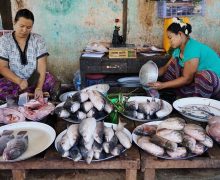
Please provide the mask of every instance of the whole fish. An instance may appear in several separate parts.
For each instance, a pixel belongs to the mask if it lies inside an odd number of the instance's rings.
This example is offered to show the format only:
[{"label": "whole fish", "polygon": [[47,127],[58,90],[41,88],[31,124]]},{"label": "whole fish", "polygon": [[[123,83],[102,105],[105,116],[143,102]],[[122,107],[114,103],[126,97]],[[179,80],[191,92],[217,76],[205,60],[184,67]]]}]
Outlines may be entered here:
[{"label": "whole fish", "polygon": [[199,141],[204,141],[206,136],[206,134],[204,130],[201,126],[194,124],[186,124],[184,128],[184,133],[194,138]]},{"label": "whole fish", "polygon": [[94,90],[89,90],[88,92],[89,98],[93,104],[95,108],[99,111],[103,110],[103,109],[105,105],[105,101],[103,97],[98,91]]},{"label": "whole fish", "polygon": [[117,144],[113,150],[111,150],[111,154],[114,156],[117,156],[121,154],[125,148],[123,148],[125,147],[120,144]]},{"label": "whole fish", "polygon": [[93,144],[93,147],[92,148],[94,152],[94,158],[96,159],[100,159],[101,155],[102,150],[103,152],[103,148],[102,144],[100,144],[95,141]]},{"label": "whole fish", "polygon": [[77,162],[82,159],[82,156],[78,147],[76,146],[78,145],[75,145],[72,147],[71,148],[69,151],[69,155],[72,159],[73,161]]},{"label": "whole fish", "polygon": [[70,117],[70,113],[65,109],[62,107],[58,107],[55,109],[55,113],[61,118],[66,118]]},{"label": "whole fish", "polygon": [[127,149],[128,149],[130,148],[132,144],[131,145],[131,141],[128,135],[123,131],[125,123],[121,123],[120,119],[119,122],[119,124],[117,126],[116,131],[115,133],[120,143]]},{"label": "whole fish", "polygon": [[132,111],[137,111],[138,109],[138,102],[136,101],[129,101],[125,103],[125,110]]},{"label": "whole fish", "polygon": [[165,148],[166,149],[174,151],[177,149],[177,143],[171,141],[163,138],[159,136],[155,135],[154,134],[150,140],[151,142],[155,144]]},{"label": "whole fish", "polygon": [[105,125],[104,130],[104,134],[106,142],[109,142],[112,138],[114,135],[114,131],[112,127],[106,127]]},{"label": "whole fish", "polygon": [[81,104],[81,106],[82,110],[85,112],[89,112],[93,107],[93,103],[91,101],[87,101]]},{"label": "whole fish", "polygon": [[79,130],[78,132],[79,128],[79,124],[74,124],[70,125],[67,129],[67,132],[66,133],[69,140],[70,146],[72,147],[77,141],[80,135],[79,134]]},{"label": "whole fish", "polygon": [[89,98],[89,96],[87,92],[85,91],[78,91],[78,92],[72,95],[71,98],[72,101],[76,101],[80,103],[87,101]]},{"label": "whole fish", "polygon": [[183,140],[182,145],[186,147],[191,151],[194,151],[196,146],[196,140],[192,137],[188,135],[185,134],[183,137]]},{"label": "whole fish", "polygon": [[64,108],[65,109],[69,112],[74,113],[80,109],[80,103],[77,101],[71,101],[73,100],[69,97],[68,97],[63,106]]},{"label": "whole fish", "polygon": [[0,157],[2,155],[4,150],[7,145],[8,142],[14,138],[13,131],[11,130],[4,130],[0,137]]},{"label": "whole fish", "polygon": [[197,143],[194,150],[191,152],[197,155],[199,155],[203,154],[205,150],[205,146],[203,144],[199,143]]},{"label": "whole fish", "polygon": [[79,146],[80,152],[83,158],[87,163],[88,164],[90,164],[93,158],[94,154],[94,153],[93,149],[91,149],[89,150],[84,147],[84,146],[81,145]]},{"label": "whole fish", "polygon": [[164,149],[161,147],[155,144],[150,142],[150,137],[144,136],[140,137],[137,140],[137,144],[144,150],[151,154],[158,156],[162,156],[164,153]]},{"label": "whole fish", "polygon": [[109,114],[113,111],[114,107],[112,104],[106,101],[104,108],[105,112],[107,112]]},{"label": "whole fish", "polygon": [[207,135],[206,134],[205,139],[204,141],[199,141],[200,143],[208,147],[208,148],[212,148],[213,146],[213,140]]},{"label": "whole fish", "polygon": [[134,130],[134,134],[141,136],[151,136],[155,134],[156,134],[157,126],[153,125],[144,124]]},{"label": "whole fish", "polygon": [[8,142],[6,147],[3,152],[3,159],[6,160],[13,160],[17,158],[23,154],[26,150],[28,146],[28,136],[26,135],[24,135],[28,132],[26,131],[22,131],[18,132],[17,136],[13,139]]},{"label": "whole fish", "polygon": [[80,124],[79,127],[79,132],[80,134],[83,138],[86,143],[88,143],[92,138],[94,134],[96,127],[96,119],[94,118],[85,118],[87,119],[83,119]]},{"label": "whole fish", "polygon": [[183,129],[185,125],[185,120],[181,118],[177,117],[171,117],[173,118],[169,118],[163,121],[158,125],[158,129],[164,129],[179,130],[183,130]]},{"label": "whole fish", "polygon": [[64,150],[60,150],[60,152],[65,151],[63,152],[68,151],[69,151],[69,149],[73,146],[71,146],[69,138],[66,132],[61,138],[58,144],[59,144],[59,146]]},{"label": "whole fish", "polygon": [[93,136],[96,142],[99,142],[97,143],[102,144],[103,143],[104,135],[104,122],[102,121],[96,123],[96,128],[94,134],[94,136]]},{"label": "whole fish", "polygon": [[185,147],[176,147],[178,148],[174,151],[170,151],[168,150],[166,151],[169,156],[173,158],[181,158],[186,156],[187,155],[187,151]]},{"label": "whole fish", "polygon": [[181,143],[183,139],[182,134],[181,132],[175,130],[165,129],[160,129],[162,130],[158,130],[156,133],[156,135],[157,135],[168,140],[173,141],[171,142]]}]

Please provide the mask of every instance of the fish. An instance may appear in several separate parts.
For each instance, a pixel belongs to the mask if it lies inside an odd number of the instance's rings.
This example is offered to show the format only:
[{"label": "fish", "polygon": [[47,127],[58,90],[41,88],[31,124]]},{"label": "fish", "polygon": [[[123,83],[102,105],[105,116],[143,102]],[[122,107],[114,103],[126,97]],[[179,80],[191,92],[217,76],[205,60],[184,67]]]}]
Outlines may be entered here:
[{"label": "fish", "polygon": [[2,155],[4,150],[6,147],[8,142],[14,138],[13,131],[11,130],[4,130],[0,137],[0,157]]},{"label": "fish", "polygon": [[186,147],[191,151],[194,151],[196,146],[196,140],[192,137],[190,136],[185,134],[183,137],[182,145]]},{"label": "fish", "polygon": [[140,147],[144,150],[151,154],[158,156],[160,156],[164,155],[164,148],[161,147],[155,144],[150,142],[150,137],[144,136],[140,136],[139,138],[138,136],[137,143],[139,146]]},{"label": "fish", "polygon": [[90,164],[93,158],[94,154],[94,153],[93,149],[87,150],[89,149],[86,149],[82,144],[80,147],[79,145],[80,152],[84,160],[85,160],[87,164]]},{"label": "fish", "polygon": [[25,118],[22,112],[20,112],[14,109],[8,108],[0,108],[0,123],[8,124],[12,123],[25,121]]},{"label": "fish", "polygon": [[138,111],[147,115],[148,115],[148,113],[150,110],[150,106],[149,105],[150,101],[148,99],[146,102],[142,102],[138,104]]},{"label": "fish", "polygon": [[72,113],[70,114],[70,118],[74,120],[82,120],[86,118],[87,117],[85,113],[81,111],[76,111],[78,112]]},{"label": "fish", "polygon": [[115,147],[118,143],[119,141],[116,135],[114,135],[109,142],[104,142],[103,144],[103,148],[106,153],[110,153]]},{"label": "fish", "polygon": [[132,144],[131,145],[131,141],[128,135],[123,131],[125,123],[122,123],[119,118],[119,123],[116,128],[116,132],[115,133],[120,143],[127,149],[128,149],[130,148]]},{"label": "fish", "polygon": [[74,145],[74,147],[73,145],[69,151],[69,155],[75,163],[76,162],[77,162],[82,159],[82,156],[78,147],[76,146],[78,145]]},{"label": "fish", "polygon": [[78,91],[78,92],[72,95],[70,99],[73,101],[78,101],[76,102],[82,103],[88,100],[89,98],[89,96],[87,92],[85,91]]},{"label": "fish", "polygon": [[144,124],[134,130],[134,134],[141,136],[151,136],[155,134],[156,134],[157,126],[153,125]]},{"label": "fish", "polygon": [[197,143],[194,150],[191,152],[197,155],[199,155],[203,154],[205,150],[205,146],[203,144],[199,143]]},{"label": "fish", "polygon": [[80,103],[77,101],[71,101],[73,100],[69,97],[68,97],[63,106],[65,110],[66,109],[68,112],[73,113],[74,113],[80,109]]},{"label": "fish", "polygon": [[96,128],[96,119],[94,118],[85,118],[87,119],[83,119],[80,124],[79,127],[79,132],[80,134],[83,138],[86,143],[88,143],[91,139],[92,138]]},{"label": "fish", "polygon": [[133,118],[137,118],[138,112],[136,111],[131,111],[125,110],[124,113],[126,115]]},{"label": "fish", "polygon": [[183,130],[185,134],[186,134],[194,138],[199,141],[204,141],[206,136],[205,130],[200,126],[195,124],[186,124]]},{"label": "fish", "polygon": [[125,103],[125,110],[130,111],[137,111],[138,109],[138,102],[136,101],[129,101]]},{"label": "fish", "polygon": [[104,142],[103,144],[103,148],[106,154],[107,152],[107,154],[110,153],[110,146],[109,142]]},{"label": "fish", "polygon": [[94,133],[94,137],[93,135],[95,141],[100,144],[104,143],[103,142],[104,136],[104,122],[102,121],[96,123],[96,128]]},{"label": "fish", "polygon": [[187,151],[185,147],[176,147],[178,148],[174,151],[167,150],[166,152],[170,157],[175,158],[181,158],[186,157],[187,153]]},{"label": "fish", "polygon": [[59,144],[61,154],[63,151],[70,151],[68,150],[72,147],[71,146],[69,139],[67,135],[67,133],[65,133],[61,138],[58,144]]},{"label": "fish", "polygon": [[156,135],[157,135],[168,140],[173,141],[171,142],[181,143],[183,139],[182,134],[180,131],[165,129],[160,129],[162,130],[157,130]]},{"label": "fish", "polygon": [[8,142],[6,147],[3,152],[3,156],[2,154],[4,160],[12,160],[16,159],[20,156],[27,150],[28,144],[28,135],[24,135],[28,132],[26,131],[20,131],[16,136],[16,137]]},{"label": "fish", "polygon": [[81,109],[85,112],[87,113],[88,112],[94,107],[92,102],[91,101],[87,101],[81,104]]},{"label": "fish", "polygon": [[105,112],[107,112],[109,114],[113,111],[114,107],[111,103],[107,102],[106,101],[104,108]]},{"label": "fish", "polygon": [[121,154],[125,148],[123,148],[125,147],[120,144],[117,144],[113,150],[112,149],[110,153],[114,156],[117,156]]},{"label": "fish", "polygon": [[200,143],[208,147],[208,148],[212,148],[213,146],[213,140],[207,135],[206,134],[205,139],[204,141],[199,141]]},{"label": "fish", "polygon": [[177,144],[177,143],[171,141],[163,138],[159,136],[155,135],[154,134],[150,140],[151,142],[155,144],[165,148],[166,149],[173,151],[174,151],[176,150],[178,145]]},{"label": "fish", "polygon": [[93,108],[85,115],[88,117],[94,117],[95,119],[99,119],[104,117],[108,115],[107,114],[106,111],[103,110],[99,111],[95,108]]},{"label": "fish", "polygon": [[96,159],[100,159],[101,156],[101,152],[103,151],[103,145],[98,143],[96,141],[93,143],[93,147],[92,148],[94,152],[94,158]]},{"label": "fish", "polygon": [[115,134],[113,128],[111,127],[106,127],[105,125],[104,130],[104,134],[106,142],[110,142],[110,141],[114,135]]},{"label": "fish", "polygon": [[173,118],[169,118],[161,122],[158,126],[158,130],[160,129],[164,129],[179,130],[183,130],[183,129],[185,125],[185,120],[181,118],[177,117],[171,117]]},{"label": "fish", "polygon": [[148,111],[149,110],[147,113],[150,117],[151,116],[155,113],[159,111],[162,107],[163,105],[163,101],[160,99],[157,103],[155,99],[156,98],[152,98],[152,102],[151,100],[149,104],[148,103],[149,107]]},{"label": "fish", "polygon": [[99,111],[103,110],[105,105],[105,101],[103,97],[98,91],[94,90],[89,90],[88,92],[89,98],[93,104],[95,108]]},{"label": "fish", "polygon": [[60,153],[62,157],[69,157],[70,153],[69,155],[69,150],[65,151],[62,146],[61,143],[61,141],[57,142],[57,149],[59,153]]},{"label": "fish", "polygon": [[55,113],[61,118],[66,118],[70,117],[70,113],[65,109],[62,107],[58,107],[55,109]]},{"label": "fish", "polygon": [[137,119],[143,120],[144,118],[145,120],[145,116],[144,113],[141,113],[137,112],[137,116],[136,114]]},{"label": "fish", "polygon": [[79,136],[79,130],[78,132],[79,128],[79,124],[74,124],[70,125],[67,129],[67,130],[66,134],[69,141],[70,146],[72,146],[76,143],[79,138],[80,134]]}]

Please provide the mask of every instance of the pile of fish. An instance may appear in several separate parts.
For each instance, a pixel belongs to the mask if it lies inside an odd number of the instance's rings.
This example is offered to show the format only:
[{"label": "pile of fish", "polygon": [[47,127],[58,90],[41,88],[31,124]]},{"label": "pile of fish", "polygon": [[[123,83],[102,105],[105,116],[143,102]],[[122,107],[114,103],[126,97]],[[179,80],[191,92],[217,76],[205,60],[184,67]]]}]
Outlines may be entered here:
[{"label": "pile of fish", "polygon": [[14,109],[6,108],[0,108],[0,123],[8,124],[12,123],[25,121],[25,119],[24,115],[20,112]]},{"label": "pile of fish", "polygon": [[28,147],[28,138],[27,131],[22,131],[18,132],[16,136],[12,134],[15,132],[11,130],[4,130],[0,136],[0,156],[2,156],[2,159],[6,161],[9,160],[14,160],[21,156],[27,149]]},{"label": "pile of fish", "polygon": [[42,102],[39,101],[34,99],[32,99],[27,103],[23,105],[25,106],[19,106],[18,109],[27,119],[34,121],[38,121],[42,119],[51,113],[55,108],[55,107],[52,103],[44,101]]},{"label": "pile of fish", "polygon": [[107,116],[108,114],[112,112],[113,108],[113,105],[107,101],[103,95],[99,92],[95,90],[88,90],[86,91],[79,91],[70,97],[69,96],[65,102],[64,102],[63,106],[59,106],[55,109],[55,113],[60,117],[66,119],[71,119],[79,123],[82,120],[86,118],[90,118],[92,117],[98,120],[103,118]]},{"label": "pile of fish", "polygon": [[213,116],[212,118],[208,120],[208,124],[206,128],[207,132],[213,139],[219,143],[220,143],[220,116]]},{"label": "pile of fish", "polygon": [[150,153],[156,156],[163,157],[168,157],[172,159],[185,158],[189,157],[192,155],[199,155],[203,154],[206,149],[213,147],[213,142],[211,138],[207,135],[205,131],[201,126],[194,124],[186,124],[183,119],[176,117],[168,118],[168,119],[161,122],[157,125],[152,125],[144,124],[136,128],[133,133],[137,135],[137,142],[138,146]]},{"label": "pile of fish", "polygon": [[129,149],[131,146],[131,140],[128,134],[124,130],[124,123],[119,123],[115,130],[111,127],[106,127],[103,121],[96,122],[96,118],[87,118],[82,120],[80,124],[73,124],[68,127],[64,135],[59,139],[57,141],[56,147],[59,153],[64,157],[68,157],[72,159],[72,160],[76,162],[80,160],[85,160],[89,164],[91,163],[92,159],[97,160],[103,160],[109,157],[117,156],[121,154],[125,149]]},{"label": "pile of fish", "polygon": [[152,98],[152,101],[148,100],[145,102],[129,101],[125,103],[125,107],[124,114],[130,117],[135,118],[141,120],[143,120],[148,119],[146,120],[152,119],[156,119],[158,118],[156,114],[156,112],[157,112],[162,109],[163,105],[163,101],[161,99],[158,101],[157,102],[155,98]]}]

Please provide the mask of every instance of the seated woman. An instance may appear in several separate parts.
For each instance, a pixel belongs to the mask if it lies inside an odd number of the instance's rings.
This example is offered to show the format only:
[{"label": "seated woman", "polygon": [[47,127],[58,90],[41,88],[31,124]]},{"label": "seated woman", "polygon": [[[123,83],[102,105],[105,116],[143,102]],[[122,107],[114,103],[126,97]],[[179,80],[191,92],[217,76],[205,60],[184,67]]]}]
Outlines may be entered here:
[{"label": "seated woman", "polygon": [[174,50],[171,58],[165,66],[159,68],[159,76],[162,76],[160,81],[153,83],[149,83],[148,85],[158,90],[162,89],[171,88],[175,88],[177,95],[182,97],[186,97],[195,96],[209,98],[216,98],[216,96],[220,91],[220,59],[217,53],[212,49],[206,45],[193,39],[189,35],[192,31],[191,25],[182,21],[182,20],[178,18],[174,18],[172,24],[168,27],[167,31],[168,37],[170,41],[171,46]]},{"label": "seated woman", "polygon": [[[34,22],[34,16],[32,12],[26,9],[22,9],[17,12],[15,17],[14,24],[14,32],[6,34],[0,37],[0,74],[4,77],[0,79],[0,100],[5,100],[8,95],[12,96],[16,96],[20,93],[25,91],[28,92],[34,92],[35,99],[42,98],[43,96],[43,91],[51,92],[54,86],[56,81],[54,77],[50,74],[46,72],[46,67],[48,52],[45,43],[44,39],[39,35],[31,32]],[[36,83],[32,85],[34,78]],[[35,77],[31,75],[36,73]],[[30,78],[30,82],[27,80]]]}]

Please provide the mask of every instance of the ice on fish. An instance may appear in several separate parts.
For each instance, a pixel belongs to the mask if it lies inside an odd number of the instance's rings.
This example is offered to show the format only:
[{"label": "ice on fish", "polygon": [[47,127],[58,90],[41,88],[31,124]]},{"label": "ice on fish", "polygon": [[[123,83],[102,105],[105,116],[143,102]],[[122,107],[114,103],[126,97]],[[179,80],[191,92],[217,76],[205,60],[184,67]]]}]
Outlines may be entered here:
[{"label": "ice on fish", "polygon": [[28,146],[28,136],[26,135],[24,135],[28,132],[26,131],[22,131],[18,132],[17,136],[13,139],[8,142],[6,148],[4,150],[3,155],[3,159],[6,160],[13,160],[17,158],[23,154],[26,150]]}]

